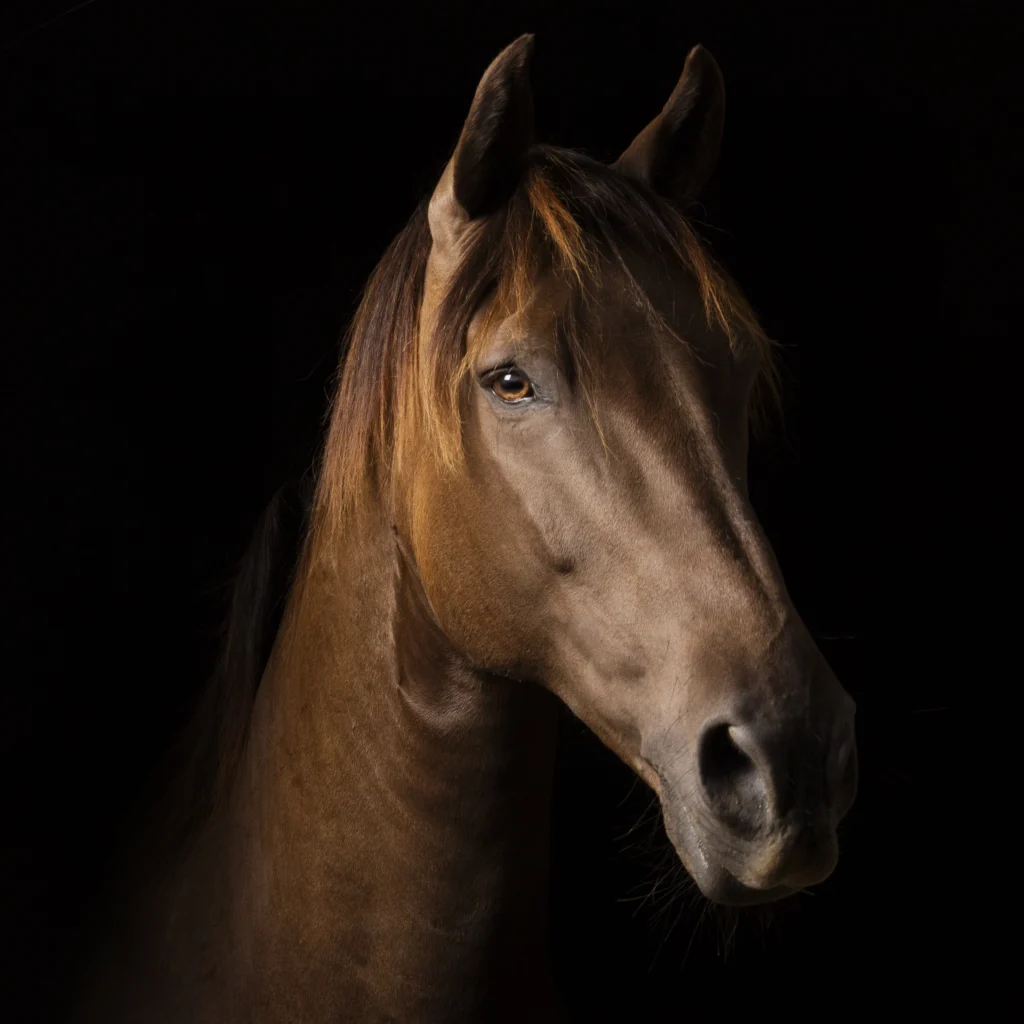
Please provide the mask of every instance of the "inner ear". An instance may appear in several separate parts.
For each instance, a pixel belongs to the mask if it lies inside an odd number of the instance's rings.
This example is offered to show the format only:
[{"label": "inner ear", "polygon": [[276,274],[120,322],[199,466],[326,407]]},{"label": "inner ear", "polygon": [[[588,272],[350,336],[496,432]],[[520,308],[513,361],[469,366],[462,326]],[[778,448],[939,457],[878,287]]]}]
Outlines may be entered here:
[{"label": "inner ear", "polygon": [[641,182],[678,205],[685,205],[697,198],[716,167],[720,149],[724,120],[724,84],[718,64],[707,50],[697,45],[688,54],[681,77],[660,114],[641,131],[612,167],[620,172]]}]

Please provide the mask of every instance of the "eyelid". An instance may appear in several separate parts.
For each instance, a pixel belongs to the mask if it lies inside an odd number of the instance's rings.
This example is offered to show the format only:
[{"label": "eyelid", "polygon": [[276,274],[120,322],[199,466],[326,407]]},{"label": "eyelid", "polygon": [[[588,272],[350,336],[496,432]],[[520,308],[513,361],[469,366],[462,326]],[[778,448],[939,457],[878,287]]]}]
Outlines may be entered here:
[{"label": "eyelid", "polygon": [[522,372],[513,358],[510,357],[480,373],[480,378],[483,382],[491,380],[501,373],[505,373],[511,370],[519,370]]},{"label": "eyelid", "polygon": [[497,367],[488,371],[481,376],[480,381],[481,385],[489,389],[493,387],[502,376],[509,373],[515,373],[521,375],[529,384],[536,396],[536,385],[531,375],[514,363]]}]

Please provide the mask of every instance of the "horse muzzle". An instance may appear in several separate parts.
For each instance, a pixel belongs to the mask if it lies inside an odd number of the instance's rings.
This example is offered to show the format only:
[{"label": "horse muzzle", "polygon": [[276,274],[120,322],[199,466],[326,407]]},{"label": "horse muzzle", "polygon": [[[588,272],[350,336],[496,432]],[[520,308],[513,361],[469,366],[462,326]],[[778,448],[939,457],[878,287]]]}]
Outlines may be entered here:
[{"label": "horse muzzle", "polygon": [[687,869],[707,897],[723,904],[749,904],[775,900],[824,881],[834,871],[838,858],[837,826],[853,804],[857,786],[857,762],[852,701],[846,700],[828,723],[793,723],[745,720],[740,716],[718,716],[705,723],[691,749],[663,759],[654,750],[645,759],[657,775],[667,831]]}]

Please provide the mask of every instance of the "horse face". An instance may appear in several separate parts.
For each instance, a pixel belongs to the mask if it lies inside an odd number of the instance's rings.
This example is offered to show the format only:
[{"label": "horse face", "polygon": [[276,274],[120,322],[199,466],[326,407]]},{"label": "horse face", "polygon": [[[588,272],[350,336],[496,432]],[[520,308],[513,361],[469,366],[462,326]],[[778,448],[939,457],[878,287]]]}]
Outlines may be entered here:
[{"label": "horse face", "polygon": [[850,806],[857,783],[851,703],[815,647],[787,594],[777,563],[746,497],[747,398],[756,368],[735,357],[725,337],[693,313],[699,297],[693,284],[650,266],[636,270],[660,306],[678,311],[661,329],[627,298],[628,293],[610,270],[592,308],[586,380],[572,365],[561,334],[572,292],[551,279],[537,283],[529,306],[497,320],[483,309],[473,326],[474,373],[464,393],[466,463],[459,474],[436,473],[425,459],[417,484],[415,550],[430,601],[445,632],[478,668],[548,686],[659,793],[670,835],[689,871],[707,895],[729,903],[774,898],[824,879],[837,861],[835,826]]},{"label": "horse face", "polygon": [[[668,831],[684,863],[706,895],[722,902],[752,902],[781,896],[826,878],[837,860],[836,825],[852,803],[857,781],[852,701],[835,679],[800,620],[746,494],[747,406],[758,363],[709,319],[699,277],[642,244],[597,253],[585,288],[537,262],[530,289],[482,303],[464,338],[472,369],[462,380],[460,423],[464,459],[457,472],[445,471],[427,450],[409,462],[400,488],[412,550],[434,615],[452,644],[476,669],[545,686],[558,696],[652,786],[661,799]],[[530,41],[524,38],[500,55],[482,80],[460,141],[430,204],[431,253],[426,272],[419,345],[431,352],[439,311],[488,223],[508,200],[531,143],[532,109],[525,73]],[[575,196],[604,194],[597,222],[617,203],[619,174],[640,188],[620,222],[635,225],[652,207],[654,193],[676,207],[691,199],[715,163],[723,110],[721,76],[711,56],[697,47],[667,105],[611,168],[569,189]],[[531,195],[532,208],[557,243],[572,219],[541,191]]]}]

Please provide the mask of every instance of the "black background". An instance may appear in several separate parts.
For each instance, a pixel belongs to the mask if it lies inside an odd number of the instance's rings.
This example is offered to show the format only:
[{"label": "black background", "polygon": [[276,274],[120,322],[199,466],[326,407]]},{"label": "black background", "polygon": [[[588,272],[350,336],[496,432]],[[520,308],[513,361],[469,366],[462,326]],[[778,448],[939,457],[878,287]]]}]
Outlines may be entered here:
[{"label": "black background", "polygon": [[19,1020],[58,1014],[81,935],[80,906],[103,871],[114,830],[211,666],[226,584],[262,506],[281,482],[304,471],[316,449],[342,330],[368,273],[445,163],[482,70],[521,31],[537,32],[534,79],[540,138],[612,160],[669,96],[690,45],[704,43],[723,66],[728,96],[724,153],[707,201],[708,237],[785,347],[786,415],[753,456],[753,495],[798,605],[857,704],[863,781],[837,873],[812,896],[736,921],[689,896],[667,903],[655,887],[664,846],[655,823],[625,835],[649,807],[649,794],[577,724],[567,719],[558,780],[553,906],[558,978],[581,1020],[733,1019],[754,1011],[813,1019],[859,1008],[941,1010],[974,976],[959,910],[972,899],[961,782],[964,728],[955,694],[985,681],[964,675],[955,648],[954,537],[968,514],[966,471],[978,452],[967,424],[986,412],[968,368],[1011,345],[1010,157],[1022,124],[1013,25],[978,5],[552,4],[400,6],[167,0],[129,5],[100,0],[60,17],[68,1],[9,6],[0,17],[0,107],[3,129],[3,434],[10,464],[3,619],[8,633],[2,726],[4,988]]}]

